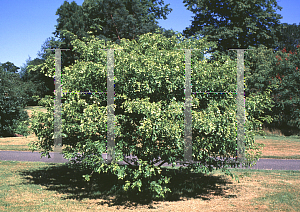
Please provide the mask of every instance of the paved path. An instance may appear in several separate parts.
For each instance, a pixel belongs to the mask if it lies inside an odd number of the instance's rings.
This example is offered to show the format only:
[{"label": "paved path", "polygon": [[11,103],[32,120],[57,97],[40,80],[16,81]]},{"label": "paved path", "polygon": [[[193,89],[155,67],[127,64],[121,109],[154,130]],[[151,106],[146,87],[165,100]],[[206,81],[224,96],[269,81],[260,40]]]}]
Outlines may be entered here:
[{"label": "paved path", "polygon": [[[50,154],[51,158],[47,158],[45,157],[41,158],[41,153],[37,152],[15,151],[0,151],[0,162],[1,160],[10,161],[30,161],[37,162],[58,163],[67,163],[70,161],[68,160],[63,158],[63,155],[58,153],[50,152]],[[259,159],[259,160],[256,165],[250,168],[251,169],[255,169],[276,170],[300,170],[300,160],[294,160],[274,159]],[[107,154],[102,154],[103,158],[105,158]],[[126,164],[123,162],[119,163],[122,164]],[[163,164],[163,166],[167,165],[168,164]],[[160,163],[155,163],[158,164]]]}]

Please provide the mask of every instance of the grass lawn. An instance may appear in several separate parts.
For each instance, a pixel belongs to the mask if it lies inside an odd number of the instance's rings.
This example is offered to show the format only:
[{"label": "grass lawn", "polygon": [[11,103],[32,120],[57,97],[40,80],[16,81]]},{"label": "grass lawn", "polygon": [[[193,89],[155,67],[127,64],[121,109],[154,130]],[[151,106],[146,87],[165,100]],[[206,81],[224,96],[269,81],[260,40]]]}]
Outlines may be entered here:
[{"label": "grass lawn", "polygon": [[86,173],[69,169],[64,164],[54,164],[34,162],[22,162],[0,161],[0,211],[97,211],[133,211],[236,211],[300,211],[300,171],[294,171],[248,170],[235,170],[233,171],[241,177],[239,183],[227,176],[223,176],[220,171],[216,171],[210,175],[191,174],[187,176],[182,173],[175,176],[174,173],[170,173],[173,177],[171,184],[172,194],[165,199],[158,200],[144,199],[140,195],[136,196],[132,195],[119,195],[113,192],[110,192],[110,188],[117,183],[116,178],[107,174],[96,175],[94,180],[90,182],[84,182],[81,176]]},{"label": "grass lawn", "polygon": [[[240,183],[218,171],[214,171],[211,175],[192,174],[188,175],[181,173],[176,169],[164,168],[172,178],[170,186],[173,192],[164,199],[153,200],[141,195],[126,194],[119,194],[110,190],[117,181],[115,177],[108,174],[96,174],[92,181],[86,183],[81,176],[88,173],[79,170],[69,169],[65,164],[59,164],[32,162],[0,161],[0,211],[118,211],[185,211],[300,211],[300,171],[253,170],[247,169],[232,169],[240,178]],[[263,153],[263,158],[271,158],[300,159],[300,139],[296,137],[270,136],[264,138],[257,136],[257,142],[266,144]],[[27,144],[33,139],[38,139],[33,135],[26,137],[0,138],[0,150],[16,150],[29,151]],[[29,113],[34,109],[43,110],[43,108],[28,108]]]}]

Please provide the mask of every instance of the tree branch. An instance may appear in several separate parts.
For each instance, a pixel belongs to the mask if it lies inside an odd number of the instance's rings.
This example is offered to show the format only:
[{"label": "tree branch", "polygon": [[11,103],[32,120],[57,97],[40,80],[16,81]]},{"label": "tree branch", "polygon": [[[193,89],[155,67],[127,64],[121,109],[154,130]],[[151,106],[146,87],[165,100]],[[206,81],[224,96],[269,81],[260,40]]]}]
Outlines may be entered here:
[{"label": "tree branch", "polygon": [[124,162],[125,162],[132,168],[133,168],[138,165],[136,164],[138,163],[134,162],[135,164],[134,165],[132,164],[126,159],[124,154],[123,153]]},{"label": "tree branch", "polygon": [[163,160],[158,166],[159,167],[167,161]]}]

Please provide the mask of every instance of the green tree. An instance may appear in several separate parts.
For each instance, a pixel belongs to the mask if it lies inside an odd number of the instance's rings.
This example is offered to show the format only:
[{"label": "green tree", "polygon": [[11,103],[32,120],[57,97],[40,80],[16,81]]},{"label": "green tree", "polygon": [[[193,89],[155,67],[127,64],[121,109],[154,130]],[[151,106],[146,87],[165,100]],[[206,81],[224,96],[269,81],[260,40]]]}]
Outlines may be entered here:
[{"label": "green tree", "polygon": [[[57,20],[56,30],[53,34],[60,39],[59,41],[51,40],[49,43],[51,48],[56,48],[73,49],[71,43],[71,39],[68,34],[63,34],[64,29],[76,35],[81,40],[85,37],[93,35],[102,40],[108,41],[119,42],[121,38],[131,39],[138,39],[138,36],[150,32],[155,32],[155,30],[159,28],[163,32],[164,30],[158,26],[156,19],[165,18],[167,13],[173,10],[167,7],[168,5],[161,7],[157,6],[164,4],[161,0],[146,1],[134,0],[121,1],[115,0],[85,0],[81,6],[77,5],[74,1],[70,3],[66,1],[58,9],[56,13],[59,17]],[[62,67],[68,66],[74,63],[80,57],[79,53],[72,51],[62,51]],[[55,53],[48,51],[43,54],[49,55]],[[169,29],[166,33],[170,33]]]},{"label": "green tree", "polygon": [[20,68],[16,66],[12,63],[8,61],[9,62],[3,63],[1,63],[2,70],[6,72],[17,73]]},{"label": "green tree", "polygon": [[[19,94],[21,95],[19,96],[23,96],[24,93],[21,87],[22,87],[22,83],[20,75],[17,73],[16,73],[19,68],[20,70],[20,68],[16,66],[11,62],[7,61],[9,62],[3,63],[2,62],[0,66],[1,68],[1,72],[4,74],[2,75],[6,77],[10,80],[8,81],[1,80],[3,81],[2,86],[9,90],[9,94],[11,95],[11,94],[16,96]],[[20,93],[18,93],[19,91]]]},{"label": "green tree", "polygon": [[295,52],[286,52],[286,50],[278,51],[274,53],[273,49],[269,49],[262,45],[257,48],[255,47],[248,47],[254,50],[252,51],[246,51],[245,54],[245,96],[257,95],[270,89],[271,93],[273,107],[264,109],[263,115],[256,113],[252,115],[256,118],[271,115],[273,119],[272,123],[262,122],[265,127],[281,129],[285,135],[297,134],[300,130],[299,119],[299,100],[300,90],[299,86],[300,74],[299,70],[300,64],[300,59],[299,44]]},{"label": "green tree", "polygon": [[300,127],[299,122],[299,101],[297,96],[299,96],[299,73],[298,69],[299,65],[299,56],[297,53],[300,45],[299,44],[300,39],[299,34],[299,25],[294,24],[292,25],[284,23],[278,26],[278,31],[280,31],[279,40],[279,44],[275,51],[272,49],[255,51],[246,51],[245,57],[246,63],[249,68],[251,75],[246,83],[249,88],[248,92],[246,89],[246,96],[248,95],[250,90],[256,92],[264,91],[269,86],[277,85],[277,87],[272,87],[271,95],[274,103],[275,103],[271,113],[265,110],[265,114],[271,114],[273,118],[272,123],[263,123],[264,126],[270,128],[280,129],[286,136],[294,134],[299,134]]},{"label": "green tree", "polygon": [[[167,30],[162,28],[157,25],[158,22],[154,20],[162,17],[166,20],[166,13],[172,10],[167,8],[168,5],[162,8],[158,7],[156,1],[149,2],[149,1],[126,2],[110,1],[96,1],[85,1],[81,7],[74,2],[70,3],[66,2],[58,9],[56,14],[60,16],[57,20],[56,30],[53,34],[60,39],[56,40],[52,37],[46,40],[42,47],[42,52],[39,52],[39,56],[43,61],[51,55],[55,55],[54,51],[46,51],[46,49],[65,48],[73,49],[71,44],[72,38],[67,34],[63,35],[62,32],[67,30],[76,35],[81,41],[85,37],[95,36],[106,43],[108,41],[119,42],[119,38],[125,37],[130,40],[138,40],[138,36],[144,33],[150,32],[154,32],[155,29],[159,29],[162,34],[168,38],[170,38],[177,33],[172,30]],[[71,51],[62,51],[62,76],[64,75],[64,71],[63,67],[71,65],[80,58],[80,53]],[[25,69],[31,71],[31,67],[35,66],[39,67],[41,65],[36,63],[37,64],[31,64]],[[116,27],[112,29],[112,20],[117,21]],[[109,13],[113,16],[103,16],[102,11]],[[125,29],[135,33],[133,34],[129,34],[124,31]],[[45,73],[50,70],[43,69],[42,72]],[[158,3],[163,5],[163,1]],[[123,29],[125,25],[127,28]],[[115,28],[119,29],[114,31]],[[128,28],[130,26],[133,28]]]},{"label": "green tree", "polygon": [[287,52],[291,51],[294,52],[296,51],[296,47],[300,44],[300,22],[299,25],[293,24],[282,23],[279,27],[281,34],[281,38],[280,36],[278,48],[281,50],[285,48]]},{"label": "green tree", "polygon": [[[12,71],[8,71],[4,70],[3,66],[0,66],[0,137],[12,136],[15,132],[16,133],[24,135],[28,135],[29,130],[28,129],[28,114],[23,109],[25,108],[27,96],[24,90],[24,84],[21,80],[19,74]],[[14,64],[10,62],[5,63],[9,64],[12,69],[16,70]]]},{"label": "green tree", "polygon": [[281,15],[275,13],[273,5],[281,11],[282,7],[278,6],[276,0],[228,0],[221,1],[219,0],[183,0],[188,10],[192,11],[195,15],[193,20],[191,26],[186,28],[182,33],[187,37],[197,34],[203,36],[212,41],[217,42],[217,48],[210,51],[218,51],[230,55],[232,59],[236,58],[236,51],[231,51],[225,52],[230,48],[242,48],[246,49],[250,46],[258,47],[259,43],[269,48],[276,48],[278,43],[278,38],[280,34],[278,27],[280,24],[279,19],[283,19]]},{"label": "green tree", "polygon": [[[236,62],[225,56],[219,61],[210,63],[206,60],[202,60],[203,52],[210,47],[204,39],[193,39],[185,40],[181,34],[179,39],[174,36],[168,39],[158,32],[154,34],[149,33],[142,35],[138,41],[122,39],[119,45],[109,41],[105,47],[104,42],[94,37],[87,38],[83,41],[77,39],[72,33],[68,32],[73,38],[74,51],[81,53],[81,58],[73,65],[65,68],[65,76],[64,89],[70,91],[81,90],[104,91],[107,86],[107,53],[101,49],[107,48],[124,49],[114,53],[115,57],[114,73],[115,79],[115,149],[117,161],[127,160],[128,165],[124,166],[114,163],[105,163],[102,154],[106,151],[107,133],[106,129],[107,117],[107,99],[105,94],[90,94],[87,99],[82,99],[79,94],[70,93],[66,95],[62,110],[63,151],[66,158],[74,160],[78,166],[93,172],[83,176],[88,180],[94,172],[98,173],[109,172],[117,176],[120,184],[114,186],[125,191],[143,192],[163,197],[170,190],[167,185],[171,178],[162,173],[161,164],[156,167],[155,162],[161,160],[173,165],[179,160],[183,160],[184,128],[184,89],[185,81],[184,52],[175,49],[200,49],[201,54],[192,54],[192,71],[192,81],[193,87],[196,91],[211,90],[226,90],[230,91],[236,89]],[[193,142],[193,161],[200,161],[187,167],[192,172],[201,172],[208,173],[215,169],[222,169],[226,174],[233,175],[228,168],[231,164],[230,157],[235,156],[236,142],[236,102],[233,94],[227,94],[210,96],[200,94],[193,96],[193,120],[192,124]],[[245,140],[247,162],[251,163],[256,161],[260,154],[260,148],[254,139],[254,128],[259,128],[262,120],[253,118],[253,113],[260,113],[265,108],[271,108],[270,91],[246,97],[246,119]],[[49,152],[53,150],[54,141],[53,136],[54,127],[53,120],[53,98],[46,101],[48,113],[44,114],[34,113],[32,117],[32,129],[40,140],[31,143],[31,150],[42,149],[42,156],[50,156]],[[46,74],[54,77],[53,62],[53,57],[49,57],[42,66],[50,72]],[[131,153],[138,157],[139,161],[134,162],[125,157]],[[97,75],[97,80],[90,79]]]},{"label": "green tree", "polygon": [[[272,116],[274,118],[273,123],[265,125],[281,129],[283,133],[287,136],[297,134],[299,135],[300,129],[300,89],[300,73],[299,69],[300,65],[300,45],[297,45],[295,53],[291,51],[287,52],[285,48],[281,51],[277,52],[274,60],[272,61],[276,62],[272,77],[269,81],[269,83],[276,83],[276,81],[279,86],[277,88],[273,89],[271,94],[275,102],[274,108],[272,108],[273,113]],[[265,113],[268,114],[268,112]]]},{"label": "green tree", "polygon": [[[235,1],[231,0],[222,1],[216,0],[209,1],[203,0],[198,1],[194,0],[184,0],[185,6],[195,14],[192,24],[182,32],[187,37],[198,34],[205,37],[211,41],[216,42],[217,48],[207,52],[215,52],[214,56],[211,57],[211,61],[220,61],[224,54],[230,56],[232,60],[236,59],[236,51],[225,51],[231,48],[241,48],[246,49],[253,48],[257,51],[245,51],[245,74],[252,73],[246,80],[245,97],[249,96],[251,93],[256,94],[270,88],[269,81],[279,73],[275,56],[275,52],[277,52],[285,46],[294,46],[294,52],[296,48],[295,44],[299,36],[298,27],[294,25],[281,24],[279,20],[283,17],[275,13],[274,7],[280,10],[283,8],[278,6],[276,0],[266,0],[245,1],[239,0]],[[289,109],[291,105],[289,102],[289,107],[279,106],[278,103],[272,112],[275,118]],[[286,70],[286,74],[292,72],[296,68],[289,65],[290,70]],[[291,78],[297,86],[297,78]],[[290,92],[295,91],[292,96],[298,95],[294,88]],[[269,50],[261,50],[261,45]],[[289,111],[286,117],[292,118]],[[267,54],[264,56],[254,54],[263,54]],[[290,86],[286,86],[282,89],[286,89]],[[294,125],[298,122],[294,119]],[[276,97],[272,97],[274,102]],[[292,116],[296,116],[295,111]],[[280,66],[282,69],[286,66]],[[279,95],[274,93],[271,95]],[[277,117],[275,120],[279,120]]]},{"label": "green tree", "polygon": [[94,31],[93,35],[97,36],[101,35],[105,38],[109,40],[114,41],[119,40],[123,38],[130,39],[130,40],[135,39],[140,35],[150,32],[155,32],[156,29],[159,28],[156,19],[161,19],[161,17],[166,20],[166,15],[173,10],[168,8],[169,3],[166,6],[162,7],[157,6],[158,4],[163,6],[164,2],[160,0],[149,1],[131,0],[120,1],[112,0],[102,1],[96,0],[87,0],[82,4],[83,9],[87,15],[94,27],[100,25],[104,28],[101,30]]},{"label": "green tree", "polygon": [[[41,71],[40,73],[39,69],[35,70],[29,72],[27,67],[31,65],[36,66],[44,63],[45,61],[44,59],[34,58],[36,59],[32,60],[29,58],[26,62],[25,66],[21,68],[21,73],[20,71],[21,78],[25,85],[25,92],[28,94],[29,98],[26,104],[27,105],[37,105],[38,101],[38,99],[43,98],[47,95],[53,96],[54,94],[53,93],[55,88],[54,83],[54,79],[46,76]],[[37,97],[32,97],[35,96]]]}]

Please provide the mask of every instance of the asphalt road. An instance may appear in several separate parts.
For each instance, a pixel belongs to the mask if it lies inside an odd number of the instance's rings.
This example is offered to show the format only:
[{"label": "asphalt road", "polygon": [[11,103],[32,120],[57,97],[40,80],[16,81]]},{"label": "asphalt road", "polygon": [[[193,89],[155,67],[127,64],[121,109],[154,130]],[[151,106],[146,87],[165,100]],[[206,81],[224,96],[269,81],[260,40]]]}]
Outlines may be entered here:
[{"label": "asphalt road", "polygon": [[[47,158],[45,157],[41,158],[41,153],[37,152],[15,151],[0,151],[0,162],[1,160],[8,161],[29,161],[36,162],[57,163],[66,163],[71,162],[68,160],[63,158],[63,155],[58,153],[50,152],[50,154],[51,158]],[[296,160],[274,159],[259,159],[259,160],[255,166],[251,167],[248,168],[251,169],[255,169],[276,170],[300,170],[300,160]],[[106,158],[106,154],[101,155],[104,159]],[[125,164],[125,162],[120,162],[120,164]],[[168,164],[163,164],[163,166],[168,166]],[[155,164],[159,164],[161,162],[159,162]],[[133,158],[135,157],[130,157]],[[181,165],[176,165],[179,166]]]}]

